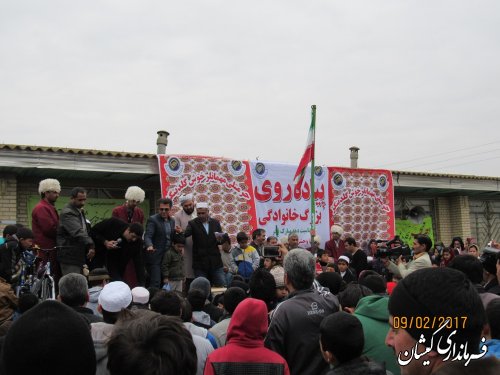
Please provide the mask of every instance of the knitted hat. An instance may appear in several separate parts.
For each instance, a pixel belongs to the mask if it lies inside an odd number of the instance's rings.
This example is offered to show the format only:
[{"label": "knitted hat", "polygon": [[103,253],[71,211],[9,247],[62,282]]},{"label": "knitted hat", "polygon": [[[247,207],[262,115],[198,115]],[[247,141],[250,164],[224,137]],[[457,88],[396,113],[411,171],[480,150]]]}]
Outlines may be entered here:
[{"label": "knitted hat", "polygon": [[336,295],[338,294],[343,283],[343,280],[339,273],[335,272],[324,272],[319,275],[318,275],[316,279],[320,284],[320,285],[329,289],[331,293]]},{"label": "knitted hat", "polygon": [[[446,267],[442,268],[433,268],[429,267],[415,271],[401,280],[393,290],[389,300],[388,309],[393,318],[399,320],[398,325],[402,327],[401,319],[405,319],[407,324],[403,328],[417,341],[424,335],[426,347],[432,343],[432,349],[437,350],[438,342],[450,340],[458,347],[462,344],[467,346],[470,353],[478,353],[480,336],[485,320],[484,308],[480,298],[474,286],[463,272]],[[424,317],[437,318],[437,323],[424,324]],[[448,316],[451,320],[447,326],[436,332],[438,328],[442,327]]]},{"label": "knitted hat", "polygon": [[3,362],[5,374],[43,374],[60,375],[70,373],[76,375],[94,375],[96,370],[96,357],[88,323],[80,316],[70,308],[59,302],[47,300],[24,313],[11,327],[6,335],[3,347]]},{"label": "knitted hat", "polygon": [[201,290],[204,294],[206,299],[208,299],[211,293],[211,285],[209,280],[203,277],[197,277],[192,281],[188,290],[197,289]]},{"label": "knitted hat", "polygon": [[278,288],[286,286],[284,282],[284,268],[280,266],[274,266],[270,271],[275,280],[277,289]]},{"label": "knitted hat", "polygon": [[149,302],[149,298],[150,294],[148,290],[146,288],[142,287],[136,287],[131,290],[132,296],[132,301],[135,303],[142,304],[146,304]]},{"label": "knitted hat", "polygon": [[54,191],[58,193],[62,192],[61,191],[61,187],[59,181],[55,179],[45,179],[41,181],[40,181],[38,190],[39,194],[41,194],[50,191]]},{"label": "knitted hat", "polygon": [[140,203],[144,201],[145,197],[145,193],[144,190],[137,186],[131,186],[130,188],[129,186],[125,194],[125,199],[129,200],[133,200]]},{"label": "knitted hat", "polygon": [[108,312],[118,312],[128,307],[132,301],[132,296],[131,291],[127,284],[121,281],[116,281],[105,285],[100,294],[98,298],[98,304],[101,305],[102,309]]}]

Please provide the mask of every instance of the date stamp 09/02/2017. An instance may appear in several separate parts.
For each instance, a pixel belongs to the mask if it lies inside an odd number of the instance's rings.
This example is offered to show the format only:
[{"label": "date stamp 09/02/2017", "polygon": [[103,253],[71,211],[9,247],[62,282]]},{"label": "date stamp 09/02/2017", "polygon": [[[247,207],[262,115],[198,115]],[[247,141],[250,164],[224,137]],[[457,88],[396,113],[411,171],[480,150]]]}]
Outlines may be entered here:
[{"label": "date stamp 09/02/2017", "polygon": [[441,327],[445,325],[449,329],[465,329],[467,321],[467,316],[454,317],[438,316],[394,316],[392,326],[396,329],[436,329]]}]

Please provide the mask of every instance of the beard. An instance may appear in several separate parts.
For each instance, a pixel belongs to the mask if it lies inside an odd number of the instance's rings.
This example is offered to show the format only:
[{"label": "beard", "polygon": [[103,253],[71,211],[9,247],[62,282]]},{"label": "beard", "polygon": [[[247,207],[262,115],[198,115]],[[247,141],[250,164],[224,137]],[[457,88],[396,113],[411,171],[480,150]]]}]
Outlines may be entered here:
[{"label": "beard", "polygon": [[187,208],[189,209],[183,208],[184,212],[188,215],[191,215],[194,211],[194,207],[190,208]]}]

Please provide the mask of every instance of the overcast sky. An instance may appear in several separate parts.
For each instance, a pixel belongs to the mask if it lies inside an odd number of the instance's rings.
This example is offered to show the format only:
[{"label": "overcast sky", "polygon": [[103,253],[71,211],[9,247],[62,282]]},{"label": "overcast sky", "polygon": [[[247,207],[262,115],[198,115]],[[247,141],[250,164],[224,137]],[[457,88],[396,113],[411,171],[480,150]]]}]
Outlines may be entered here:
[{"label": "overcast sky", "polygon": [[298,163],[305,146],[312,104],[317,104],[316,164],[348,167],[350,145],[361,147],[359,167],[500,176],[500,0],[403,1],[262,0],[244,1],[134,1],[0,0],[0,143],[36,145],[156,153],[156,130],[170,131],[168,153],[220,156],[238,159],[256,159]]}]

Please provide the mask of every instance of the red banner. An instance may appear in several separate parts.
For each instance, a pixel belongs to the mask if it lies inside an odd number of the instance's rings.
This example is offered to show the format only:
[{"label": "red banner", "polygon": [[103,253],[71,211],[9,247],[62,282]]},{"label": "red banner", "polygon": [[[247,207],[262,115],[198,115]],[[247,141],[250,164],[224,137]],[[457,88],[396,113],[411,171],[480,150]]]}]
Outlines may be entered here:
[{"label": "red banner", "polygon": [[218,158],[197,156],[178,156],[158,155],[161,185],[162,197],[168,197],[174,201],[173,214],[180,208],[179,199],[181,195],[193,194],[196,202],[205,202],[209,204],[211,216],[220,221],[223,229],[229,234],[234,243],[236,235],[239,231],[250,233],[257,228],[255,204],[248,162]]},{"label": "red banner", "polygon": [[329,200],[331,224],[339,224],[344,230],[344,238],[352,235],[363,247],[371,239],[391,239],[395,233],[393,181],[391,171],[385,170],[353,169],[333,167],[329,167]]},{"label": "red banner", "polygon": [[[278,238],[297,232],[303,247],[309,246],[310,236],[310,201],[312,193],[307,179],[299,186],[293,186],[292,178],[295,166],[289,164],[266,162],[252,162],[200,156],[180,156],[158,155],[162,196],[172,198],[174,205],[174,212],[180,208],[179,197],[185,194],[193,194],[196,202],[208,202],[212,216],[220,221],[224,231],[228,233],[233,242],[238,231],[250,234],[255,228],[265,228],[268,235],[275,234]],[[390,239],[395,233],[393,183],[391,172],[386,170],[353,169],[333,167],[317,167],[315,172],[316,180],[314,195],[316,199],[316,221],[317,233],[321,236],[322,246],[330,237],[330,225],[337,224],[344,228],[344,237],[353,236],[364,248],[370,239]]]}]

